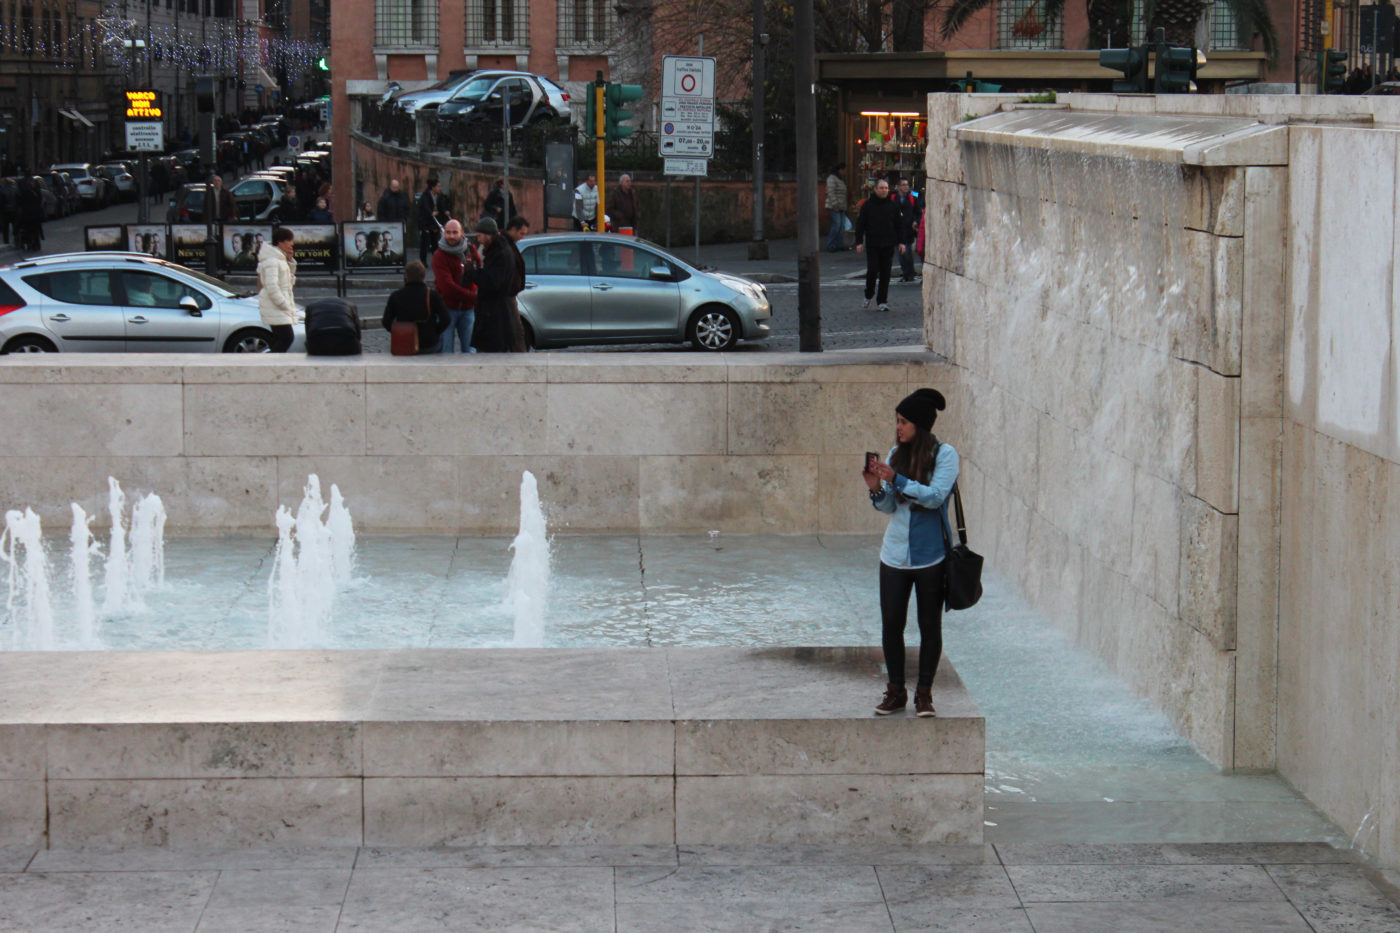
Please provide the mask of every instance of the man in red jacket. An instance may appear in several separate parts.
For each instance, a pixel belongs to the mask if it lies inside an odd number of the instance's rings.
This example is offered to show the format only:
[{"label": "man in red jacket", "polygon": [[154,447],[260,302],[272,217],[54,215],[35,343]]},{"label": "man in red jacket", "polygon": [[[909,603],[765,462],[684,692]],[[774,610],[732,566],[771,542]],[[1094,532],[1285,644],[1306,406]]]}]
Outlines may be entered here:
[{"label": "man in red jacket", "polygon": [[460,222],[454,218],[444,225],[441,239],[432,258],[435,290],[441,295],[451,318],[451,326],[442,334],[441,353],[454,353],[454,335],[460,343],[462,353],[475,352],[471,345],[475,321],[476,286],[465,279],[464,272],[468,266],[480,266],[480,255],[475,245],[466,239]]}]

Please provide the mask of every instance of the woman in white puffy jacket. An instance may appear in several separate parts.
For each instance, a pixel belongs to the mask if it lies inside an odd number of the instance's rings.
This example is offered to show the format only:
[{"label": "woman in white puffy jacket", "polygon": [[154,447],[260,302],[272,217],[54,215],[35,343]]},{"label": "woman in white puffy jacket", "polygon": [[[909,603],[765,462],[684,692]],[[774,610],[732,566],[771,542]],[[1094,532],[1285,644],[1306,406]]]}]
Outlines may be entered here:
[{"label": "woman in white puffy jacket", "polygon": [[272,335],[270,350],[275,353],[285,353],[294,340],[293,326],[296,321],[296,308],[293,296],[295,281],[296,263],[293,257],[294,237],[292,231],[278,226],[273,232],[271,243],[263,245],[258,255],[257,270],[259,285],[259,310],[262,321],[270,328]]}]

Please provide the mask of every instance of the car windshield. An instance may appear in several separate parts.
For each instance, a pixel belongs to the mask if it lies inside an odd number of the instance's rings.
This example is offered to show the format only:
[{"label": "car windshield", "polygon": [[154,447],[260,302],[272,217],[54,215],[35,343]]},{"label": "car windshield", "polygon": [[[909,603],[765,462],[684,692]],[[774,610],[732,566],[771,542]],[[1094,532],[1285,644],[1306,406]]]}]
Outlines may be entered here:
[{"label": "car windshield", "polygon": [[187,266],[178,266],[181,273],[192,277],[205,287],[217,293],[220,297],[231,298],[239,298],[248,297],[248,293],[236,291],[230,288],[227,283]]},{"label": "car windshield", "polygon": [[478,100],[484,97],[497,81],[495,77],[482,77],[472,79],[453,95],[453,99],[460,100]]}]

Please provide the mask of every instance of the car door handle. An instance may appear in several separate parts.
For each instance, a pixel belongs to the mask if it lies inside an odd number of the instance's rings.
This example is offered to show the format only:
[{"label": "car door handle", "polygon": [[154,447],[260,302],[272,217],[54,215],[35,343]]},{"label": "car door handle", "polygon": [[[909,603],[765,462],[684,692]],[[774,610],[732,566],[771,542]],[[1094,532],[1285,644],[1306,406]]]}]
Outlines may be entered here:
[{"label": "car door handle", "polygon": [[136,324],[142,324],[147,323],[147,319],[143,316],[136,316],[129,319],[130,322]]},{"label": "car door handle", "polygon": [[67,322],[72,319],[67,314],[59,313],[51,316],[50,320],[57,322]]},{"label": "car door handle", "polygon": [[614,287],[612,285],[605,283],[601,283],[591,286],[596,290],[605,291],[610,290]]}]

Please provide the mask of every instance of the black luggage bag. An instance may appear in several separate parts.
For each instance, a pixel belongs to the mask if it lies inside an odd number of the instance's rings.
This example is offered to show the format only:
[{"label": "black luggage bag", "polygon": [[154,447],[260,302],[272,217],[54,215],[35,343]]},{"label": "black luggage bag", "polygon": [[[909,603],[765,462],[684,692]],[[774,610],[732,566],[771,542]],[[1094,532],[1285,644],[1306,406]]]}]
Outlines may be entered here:
[{"label": "black luggage bag", "polygon": [[310,302],[305,309],[306,352],[310,355],[340,356],[347,355],[357,355],[361,353],[361,324],[357,307],[354,303],[338,297],[329,297]]}]

